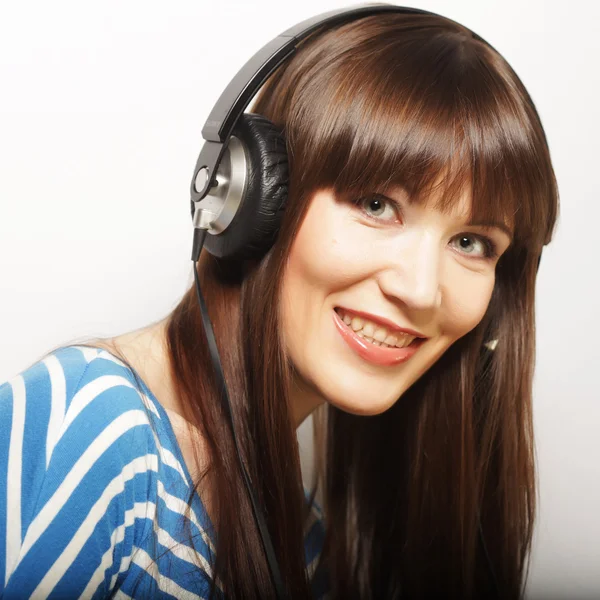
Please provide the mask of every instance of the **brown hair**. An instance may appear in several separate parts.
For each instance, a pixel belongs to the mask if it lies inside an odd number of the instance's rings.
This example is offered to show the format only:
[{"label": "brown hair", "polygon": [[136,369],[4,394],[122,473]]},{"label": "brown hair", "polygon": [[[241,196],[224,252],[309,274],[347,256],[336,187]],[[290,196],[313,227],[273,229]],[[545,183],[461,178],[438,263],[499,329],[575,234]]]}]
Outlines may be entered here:
[{"label": "brown hair", "polygon": [[[304,563],[303,532],[308,516],[302,484],[297,442],[288,401],[291,368],[282,343],[278,303],[287,257],[314,192],[329,187],[337,196],[351,198],[394,185],[403,185],[414,202],[423,201],[437,185],[443,190],[440,207],[450,208],[465,185],[471,191],[473,218],[507,219],[514,227],[514,241],[497,263],[495,289],[482,323],[462,338],[385,413],[372,417],[352,416],[328,405],[319,411],[319,482],[323,487],[327,533],[320,566],[330,574],[331,598],[482,597],[493,587],[485,556],[488,552],[501,598],[517,598],[522,594],[535,514],[535,482],[532,416],[532,380],[535,352],[534,308],[536,267],[543,245],[550,241],[558,210],[558,190],[543,129],[531,98],[508,62],[466,28],[439,16],[388,14],[368,17],[315,33],[267,81],[251,109],[273,121],[285,135],[290,164],[289,199],[276,242],[261,260],[233,262],[202,253],[197,269],[215,333],[248,471],[263,505],[280,567],[291,598],[311,597]],[[218,542],[214,570],[229,598],[264,598],[273,596],[269,573],[240,473],[230,430],[220,398],[193,287],[169,316],[167,337],[176,389],[188,411],[187,418],[201,429],[209,449],[211,465],[205,481],[196,482],[201,495],[208,485],[215,501]],[[489,354],[482,345],[491,338],[499,340],[495,352]],[[479,518],[485,546],[478,535]]]}]

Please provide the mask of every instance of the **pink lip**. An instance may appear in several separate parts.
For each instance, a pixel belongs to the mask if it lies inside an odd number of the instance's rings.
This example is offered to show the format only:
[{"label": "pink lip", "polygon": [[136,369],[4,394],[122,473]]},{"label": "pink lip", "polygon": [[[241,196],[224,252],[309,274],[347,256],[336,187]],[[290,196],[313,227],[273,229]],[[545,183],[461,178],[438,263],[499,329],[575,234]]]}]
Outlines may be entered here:
[{"label": "pink lip", "polygon": [[359,336],[349,327],[343,322],[337,312],[333,309],[333,316],[334,322],[343,339],[348,345],[352,349],[360,356],[364,359],[375,364],[386,366],[393,366],[406,361],[413,356],[425,339],[416,339],[407,347],[394,349],[377,346],[363,339]]}]

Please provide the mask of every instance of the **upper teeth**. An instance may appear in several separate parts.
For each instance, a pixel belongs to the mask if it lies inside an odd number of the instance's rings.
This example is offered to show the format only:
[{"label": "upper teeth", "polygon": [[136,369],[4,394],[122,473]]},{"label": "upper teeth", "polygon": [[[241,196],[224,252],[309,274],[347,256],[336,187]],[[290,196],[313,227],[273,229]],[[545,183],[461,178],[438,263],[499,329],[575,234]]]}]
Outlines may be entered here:
[{"label": "upper teeth", "polygon": [[392,333],[383,326],[372,322],[366,319],[346,313],[340,307],[336,310],[345,323],[351,327],[359,336],[377,345],[387,345],[402,348],[407,346],[417,337],[400,332],[396,332]]}]

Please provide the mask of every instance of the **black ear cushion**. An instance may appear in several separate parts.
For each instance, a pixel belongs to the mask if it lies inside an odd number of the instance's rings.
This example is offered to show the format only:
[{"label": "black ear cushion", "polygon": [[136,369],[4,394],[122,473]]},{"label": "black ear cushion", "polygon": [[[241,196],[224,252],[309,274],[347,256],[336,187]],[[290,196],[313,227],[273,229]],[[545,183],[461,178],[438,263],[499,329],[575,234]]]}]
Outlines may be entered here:
[{"label": "black ear cushion", "polygon": [[243,113],[231,134],[242,142],[245,151],[248,168],[246,187],[241,204],[233,220],[224,231],[217,235],[207,234],[204,247],[215,256],[236,259],[262,257],[274,243],[287,199],[289,178],[288,163],[285,140],[280,129],[262,115]]}]

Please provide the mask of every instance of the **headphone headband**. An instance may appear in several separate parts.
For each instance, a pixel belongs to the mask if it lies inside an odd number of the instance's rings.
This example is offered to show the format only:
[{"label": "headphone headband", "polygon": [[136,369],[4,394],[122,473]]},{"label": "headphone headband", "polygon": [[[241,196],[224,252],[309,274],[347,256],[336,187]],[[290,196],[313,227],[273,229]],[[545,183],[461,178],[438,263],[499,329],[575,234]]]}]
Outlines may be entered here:
[{"label": "headphone headband", "polygon": [[387,4],[364,4],[353,8],[333,10],[307,19],[291,27],[259,49],[243,66],[229,83],[217,101],[202,129],[202,135],[205,141],[195,167],[190,189],[192,202],[197,203],[205,197],[212,185],[228,139],[238,120],[253,97],[262,85],[281,63],[294,53],[298,44],[322,25],[332,25],[375,14],[387,12],[420,14],[436,16],[440,16],[435,13],[410,7],[404,7]]},{"label": "headphone headband", "polygon": [[222,93],[212,110],[202,130],[204,140],[216,142],[225,142],[230,134],[237,120],[262,85],[281,63],[294,53],[298,44],[320,27],[324,25],[333,25],[369,15],[385,12],[401,12],[423,14],[433,14],[419,9],[407,8],[386,4],[362,5],[356,8],[335,10],[312,17],[293,26],[266,44],[253,55],[236,74]]}]

